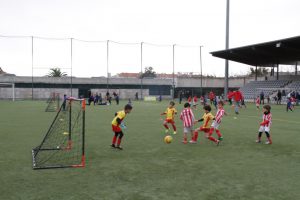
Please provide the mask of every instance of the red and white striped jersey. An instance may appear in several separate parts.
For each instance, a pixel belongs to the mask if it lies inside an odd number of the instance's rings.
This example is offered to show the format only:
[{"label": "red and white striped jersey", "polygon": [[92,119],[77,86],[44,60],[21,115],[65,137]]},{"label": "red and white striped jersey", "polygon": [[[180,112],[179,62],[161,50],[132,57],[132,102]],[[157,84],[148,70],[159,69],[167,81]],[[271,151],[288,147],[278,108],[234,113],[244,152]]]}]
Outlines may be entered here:
[{"label": "red and white striped jersey", "polygon": [[193,126],[194,119],[194,115],[191,109],[189,108],[184,108],[181,113],[180,116],[180,118],[183,122],[184,127],[189,127]]},{"label": "red and white striped jersey", "polygon": [[219,125],[221,122],[222,118],[225,114],[225,110],[223,109],[218,109],[218,110],[215,116],[215,120]]},{"label": "red and white striped jersey", "polygon": [[263,126],[270,127],[272,123],[272,114],[270,113],[266,114],[263,114],[263,122],[266,124]]},{"label": "red and white striped jersey", "polygon": [[260,99],[259,96],[256,100],[256,104],[260,104]]}]

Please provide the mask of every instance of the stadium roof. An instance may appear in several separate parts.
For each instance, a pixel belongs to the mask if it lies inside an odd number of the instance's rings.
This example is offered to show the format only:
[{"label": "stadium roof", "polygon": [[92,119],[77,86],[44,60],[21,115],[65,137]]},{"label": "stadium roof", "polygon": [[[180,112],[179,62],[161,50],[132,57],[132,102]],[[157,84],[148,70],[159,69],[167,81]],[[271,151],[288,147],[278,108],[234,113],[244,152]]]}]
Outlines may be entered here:
[{"label": "stadium roof", "polygon": [[258,66],[269,67],[279,64],[288,65],[295,65],[300,59],[300,36],[296,36],[298,37],[293,37],[274,41],[250,45],[226,50],[211,52],[213,56],[229,60],[254,66]]}]

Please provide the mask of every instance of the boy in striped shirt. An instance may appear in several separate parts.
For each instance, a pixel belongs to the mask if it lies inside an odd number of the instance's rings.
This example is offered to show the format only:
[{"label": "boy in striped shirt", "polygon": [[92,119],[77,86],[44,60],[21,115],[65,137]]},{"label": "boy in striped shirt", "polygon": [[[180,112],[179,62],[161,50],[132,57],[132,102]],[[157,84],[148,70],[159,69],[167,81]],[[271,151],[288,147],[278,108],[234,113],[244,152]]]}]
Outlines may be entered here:
[{"label": "boy in striped shirt", "polygon": [[270,129],[272,122],[272,115],[270,111],[271,110],[271,106],[269,105],[264,105],[263,108],[263,120],[260,124],[260,126],[257,141],[256,139],[256,143],[261,143],[261,137],[263,132],[265,132],[267,138],[267,142],[264,144],[272,144],[272,142],[270,134]]},{"label": "boy in striped shirt", "polygon": [[193,127],[194,119],[194,115],[190,107],[190,105],[189,103],[185,103],[184,105],[184,109],[182,111],[180,115],[180,119],[183,121],[184,133],[183,143],[186,144],[187,144],[187,135],[189,131],[191,133],[191,137],[193,137]]},{"label": "boy in striped shirt", "polygon": [[[218,143],[223,140],[222,134],[221,133],[219,129],[219,127],[221,123],[222,117],[225,115],[227,115],[223,107],[224,105],[223,101],[219,101],[218,104],[218,109],[213,122],[212,124],[208,135],[208,139],[215,142],[216,143]],[[212,137],[212,135],[216,129],[216,134],[218,135],[218,139]]]}]

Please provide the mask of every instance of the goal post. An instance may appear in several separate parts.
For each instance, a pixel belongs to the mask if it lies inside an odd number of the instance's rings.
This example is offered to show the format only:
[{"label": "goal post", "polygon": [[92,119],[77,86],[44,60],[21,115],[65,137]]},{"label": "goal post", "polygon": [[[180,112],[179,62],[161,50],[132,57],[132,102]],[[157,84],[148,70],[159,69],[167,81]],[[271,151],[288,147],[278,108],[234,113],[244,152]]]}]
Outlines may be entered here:
[{"label": "goal post", "polygon": [[45,112],[54,112],[59,110],[60,104],[60,94],[58,93],[51,93],[48,99],[47,100],[47,106],[45,110]]},{"label": "goal post", "polygon": [[[15,83],[0,83],[0,99],[6,99],[4,100],[11,99],[13,101],[15,101]],[[9,91],[10,90],[12,91]]]},{"label": "goal post", "polygon": [[59,110],[51,124],[40,145],[32,149],[32,155],[33,169],[65,168],[85,167],[85,100],[83,99],[68,98],[66,101],[66,106],[61,105]]}]

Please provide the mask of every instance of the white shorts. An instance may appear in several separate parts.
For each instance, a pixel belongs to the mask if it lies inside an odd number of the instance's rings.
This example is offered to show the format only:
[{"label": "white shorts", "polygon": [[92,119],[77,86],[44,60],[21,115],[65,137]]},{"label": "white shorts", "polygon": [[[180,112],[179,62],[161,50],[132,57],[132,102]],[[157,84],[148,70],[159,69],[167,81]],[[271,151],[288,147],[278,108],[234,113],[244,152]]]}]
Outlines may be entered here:
[{"label": "white shorts", "polygon": [[270,132],[270,126],[266,127],[268,126],[260,126],[259,131],[260,132]]},{"label": "white shorts", "polygon": [[220,123],[218,123],[215,121],[214,120],[211,126],[212,128],[217,129],[218,129],[218,128],[220,125]]},{"label": "white shorts", "polygon": [[184,133],[187,133],[193,131],[193,127],[184,127]]}]

